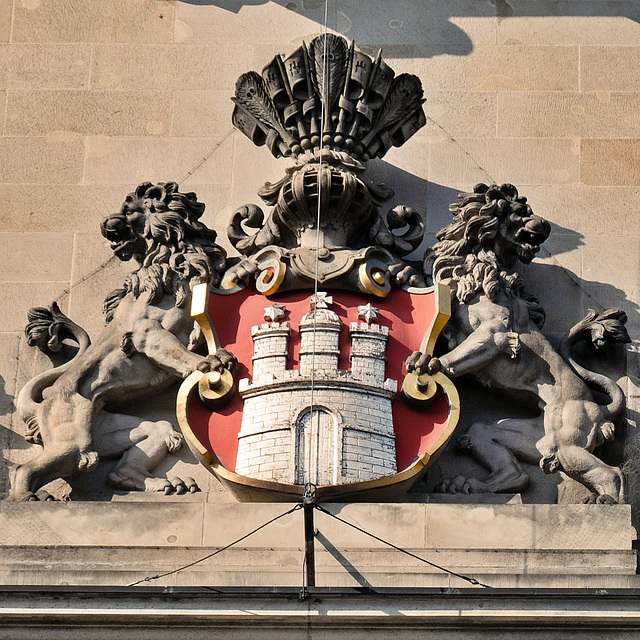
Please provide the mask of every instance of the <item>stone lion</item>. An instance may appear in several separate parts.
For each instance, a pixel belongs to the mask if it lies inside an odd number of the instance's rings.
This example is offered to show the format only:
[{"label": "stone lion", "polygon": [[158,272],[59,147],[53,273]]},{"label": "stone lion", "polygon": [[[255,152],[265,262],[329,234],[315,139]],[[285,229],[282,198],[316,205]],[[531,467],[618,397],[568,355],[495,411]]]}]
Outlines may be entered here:
[{"label": "stone lion", "polygon": [[53,479],[70,477],[78,472],[91,470],[101,459],[122,457],[107,480],[113,487],[124,490],[169,491],[198,490],[193,480],[154,478],[153,471],[166,455],[182,446],[182,438],[169,421],[148,421],[116,412],[120,403],[158,393],[196,370],[235,369],[235,359],[222,349],[214,356],[203,357],[192,351],[202,337],[189,312],[192,286],[203,281],[217,284],[225,267],[225,251],[215,243],[216,234],[199,221],[205,207],[193,193],[180,193],[175,182],[157,184],[145,183],[128,195],[119,213],[106,217],[101,229],[119,260],[134,260],[139,265],[126,279],[123,287],[112,292],[104,302],[107,325],[93,344],[84,330],[64,316],[54,303],[50,309],[31,309],[26,333],[30,344],[52,352],[61,348],[63,339],[75,339],[79,349],[71,361],[33,378],[20,392],[16,410],[27,426],[26,439],[43,446],[34,458],[12,470],[10,499],[37,500],[35,491]]},{"label": "stone lion", "polygon": [[[624,479],[620,469],[605,464],[592,453],[595,447],[614,436],[614,425],[625,413],[625,397],[618,385],[607,378],[588,372],[571,359],[570,350],[576,342],[590,339],[596,348],[602,348],[609,342],[629,342],[625,327],[626,317],[621,310],[611,310],[598,317],[593,312],[568,335],[562,347],[564,359],[540,332],[545,316],[537,300],[526,292],[520,279],[513,269],[517,262],[530,263],[551,231],[549,223],[535,214],[513,185],[491,186],[478,184],[472,193],[461,193],[451,208],[455,220],[437,234],[438,241],[425,258],[425,272],[434,279],[448,284],[452,293],[452,317],[443,332],[450,351],[438,358],[416,352],[407,359],[407,370],[422,374],[441,370],[451,378],[471,373],[486,386],[534,397],[541,412],[537,419],[502,419],[496,424],[477,422],[458,441],[459,446],[468,450],[490,472],[485,480],[461,476],[443,481],[437,490],[451,492],[516,492],[524,489],[530,481],[519,461],[540,465],[545,473],[562,471],[589,489],[598,503],[624,502]],[[610,396],[607,406],[596,403],[587,382]]]}]

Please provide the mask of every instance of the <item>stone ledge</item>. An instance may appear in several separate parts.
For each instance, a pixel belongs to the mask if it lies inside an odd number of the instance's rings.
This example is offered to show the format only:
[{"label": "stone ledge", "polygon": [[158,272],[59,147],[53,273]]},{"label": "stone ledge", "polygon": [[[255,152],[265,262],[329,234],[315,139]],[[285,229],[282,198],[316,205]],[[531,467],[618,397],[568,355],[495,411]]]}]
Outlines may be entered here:
[{"label": "stone ledge", "polygon": [[[631,548],[635,536],[629,505],[507,505],[402,504],[324,504],[329,511],[357,526],[450,571],[470,576],[494,587],[628,587],[636,585],[636,552]],[[175,498],[172,502],[52,503],[0,503],[0,584],[108,584],[121,585],[187,565],[235,541],[291,507],[285,504],[263,503],[218,504],[203,502],[179,502]],[[392,549],[324,513],[315,512],[317,584],[336,586],[457,587],[465,584],[462,580]],[[289,514],[211,560],[163,579],[164,584],[186,586],[202,584],[221,585],[285,586],[299,583],[304,545],[302,512]]]},{"label": "stone ledge", "polygon": [[88,627],[91,638],[122,638],[122,632],[127,629],[162,640],[176,637],[176,632],[185,629],[183,638],[226,637],[231,633],[246,637],[253,631],[260,630],[261,638],[279,640],[303,637],[334,638],[336,633],[354,638],[380,638],[385,631],[403,638],[465,640],[471,637],[507,637],[522,640],[531,638],[549,640],[558,638],[558,627],[562,626],[562,637],[579,630],[581,638],[628,640],[640,627],[640,614],[637,607],[639,590],[541,590],[427,589],[423,590],[309,589],[308,598],[300,602],[298,588],[261,590],[229,589],[214,593],[200,589],[58,589],[28,591],[12,588],[0,594],[1,638],[25,637],[28,630],[38,639],[59,638],[86,638]]}]

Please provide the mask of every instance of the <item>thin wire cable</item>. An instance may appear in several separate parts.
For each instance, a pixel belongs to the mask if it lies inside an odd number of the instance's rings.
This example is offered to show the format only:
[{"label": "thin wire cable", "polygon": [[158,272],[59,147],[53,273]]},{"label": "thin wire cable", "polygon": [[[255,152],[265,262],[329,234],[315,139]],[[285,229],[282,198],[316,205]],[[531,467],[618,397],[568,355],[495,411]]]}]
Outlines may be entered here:
[{"label": "thin wire cable", "polygon": [[485,588],[492,588],[491,586],[480,582],[476,579],[457,573],[439,565],[429,561],[400,547],[369,532],[349,522],[330,512],[318,504],[314,504],[314,507],[323,513],[364,534],[396,550],[422,562],[440,570],[450,575],[457,577],[470,583]]},{"label": "thin wire cable", "polygon": [[236,127],[231,127],[223,137],[219,139],[215,146],[204,156],[199,160],[196,164],[178,183],[179,186],[185,181],[196,171],[207,162],[210,158],[217,150],[227,138],[231,136],[236,130]]},{"label": "thin wire cable", "polygon": [[[326,115],[324,100],[327,78],[327,62],[328,0],[325,0],[324,22],[323,33],[324,40],[323,45],[323,73],[319,139],[319,158],[317,184],[316,242],[314,288],[313,329],[311,372],[310,407],[310,421],[309,425],[310,437],[313,433],[315,382],[316,346],[317,324],[317,313],[318,291],[320,238],[322,178],[324,139],[324,123]],[[303,470],[303,478],[305,482],[318,479],[306,477]],[[320,420],[318,415],[318,433],[320,426]]]},{"label": "thin wire cable", "polygon": [[55,299],[56,303],[60,301],[64,296],[68,294],[76,287],[83,283],[87,280],[91,278],[104,268],[110,263],[116,259],[115,253],[111,255],[111,256],[97,267],[87,274],[74,282],[70,284],[70,286],[64,289]]},{"label": "thin wire cable", "polygon": [[289,510],[271,519],[245,535],[229,544],[197,560],[173,570],[158,574],[154,576],[149,576],[137,581],[124,585],[130,587],[174,574],[191,567],[215,556],[230,548],[271,524],[276,521],[302,508],[302,504],[299,503]]}]

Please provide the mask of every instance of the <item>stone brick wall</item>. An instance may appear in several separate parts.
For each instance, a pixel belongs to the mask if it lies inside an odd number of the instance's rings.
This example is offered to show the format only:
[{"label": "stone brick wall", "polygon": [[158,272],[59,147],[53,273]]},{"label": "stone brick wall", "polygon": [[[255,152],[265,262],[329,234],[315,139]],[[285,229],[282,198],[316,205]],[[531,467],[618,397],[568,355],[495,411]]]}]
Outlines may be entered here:
[{"label": "stone brick wall", "polygon": [[[102,324],[101,305],[106,293],[120,284],[129,267],[112,259],[98,231],[99,222],[141,181],[177,180],[207,203],[204,221],[219,231],[222,243],[229,214],[243,203],[259,201],[255,194],[265,181],[279,180],[287,166],[230,129],[231,97],[239,74],[262,67],[277,52],[287,53],[321,32],[325,6],[320,0],[203,2],[148,0],[0,0],[0,440],[5,459],[16,463],[32,455],[13,414],[15,393],[31,376],[49,366],[48,359],[30,350],[21,334],[28,308],[58,299],[64,311],[95,335]],[[557,337],[589,308],[617,306],[627,309],[633,344],[628,351],[628,376],[620,379],[629,392],[630,417],[639,424],[640,396],[640,125],[640,4],[635,0],[510,0],[506,2],[451,0],[445,2],[328,0],[328,27],[350,38],[371,55],[383,46],[385,59],[396,71],[418,73],[426,89],[428,124],[402,148],[371,164],[368,178],[393,186],[397,195],[390,205],[404,203],[426,213],[429,243],[438,229],[451,220],[447,209],[458,189],[469,189],[478,181],[514,182],[536,211],[553,223],[553,234],[534,264],[522,270],[530,291],[539,296],[548,316],[546,331]],[[168,395],[144,410],[170,416],[172,400]],[[181,463],[197,476],[199,470],[184,451]],[[0,468],[0,491],[7,490],[7,467]],[[631,445],[638,447],[635,427],[629,428]]]}]

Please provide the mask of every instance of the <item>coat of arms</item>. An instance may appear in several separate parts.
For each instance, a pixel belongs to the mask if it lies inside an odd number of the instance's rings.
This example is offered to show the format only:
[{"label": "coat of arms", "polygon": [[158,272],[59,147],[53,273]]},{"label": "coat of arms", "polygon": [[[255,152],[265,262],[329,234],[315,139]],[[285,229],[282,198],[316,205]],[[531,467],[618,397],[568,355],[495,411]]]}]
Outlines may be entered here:
[{"label": "coat of arms", "polygon": [[192,311],[208,337],[212,353],[221,347],[238,357],[237,389],[229,375],[196,372],[183,384],[179,402],[179,421],[198,457],[241,497],[300,497],[306,483],[317,486],[318,498],[392,495],[406,489],[419,478],[456,426],[458,401],[455,389],[443,374],[417,376],[404,370],[405,361],[415,350],[432,350],[436,337],[450,314],[448,288],[426,285],[422,274],[404,258],[420,245],[425,229],[420,215],[406,206],[395,207],[384,217],[379,209],[394,192],[365,178],[366,161],[402,144],[425,123],[422,85],[416,76],[395,74],[379,55],[374,61],[338,36],[321,36],[284,59],[278,54],[261,73],[248,72],[237,80],[233,123],[258,145],[266,144],[275,157],[286,156],[290,165],[281,181],[264,186],[259,195],[272,210],[266,215],[257,205],[245,205],[235,212],[227,233],[242,258],[226,270],[219,286],[195,290]]},{"label": "coat of arms", "polygon": [[[562,472],[584,485],[599,502],[624,502],[624,477],[619,468],[605,464],[593,453],[602,442],[612,439],[625,411],[624,393],[612,379],[588,370],[573,350],[576,345],[599,351],[616,342],[629,342],[623,310],[592,312],[566,335],[557,352],[542,334],[544,311],[514,270],[518,262],[530,263],[550,232],[550,224],[536,214],[513,185],[478,185],[450,207],[454,221],[439,232],[436,244],[412,262],[425,234],[421,214],[402,204],[382,213],[393,191],[367,178],[367,163],[408,140],[425,123],[423,89],[417,76],[395,73],[379,55],[373,59],[337,35],[322,35],[284,58],[278,54],[262,71],[245,73],[237,80],[233,123],[253,141],[288,163],[283,177],[259,190],[268,212],[251,203],[235,210],[227,233],[239,256],[229,258],[201,219],[205,204],[173,182],[140,185],[101,227],[117,258],[136,262],[136,269],[105,300],[106,327],[95,342],[54,305],[30,310],[27,334],[30,345],[56,352],[72,340],[78,347],[69,361],[30,380],[17,397],[17,412],[26,425],[26,440],[40,446],[31,460],[13,469],[11,499],[32,500],[49,480],[91,470],[102,459],[118,459],[107,481],[119,490],[196,492],[194,480],[157,477],[156,466],[186,438],[199,460],[242,499],[300,499],[306,484],[317,486],[317,499],[380,499],[398,495],[423,475],[454,431],[460,402],[451,378],[471,374],[484,385],[535,399],[538,416],[474,422],[456,442],[487,469],[487,477],[444,477],[437,490],[453,493],[519,492],[531,481],[521,463],[538,464],[545,473]],[[147,421],[121,412],[121,403],[164,391],[181,378],[177,414],[181,435],[168,420]]]}]

